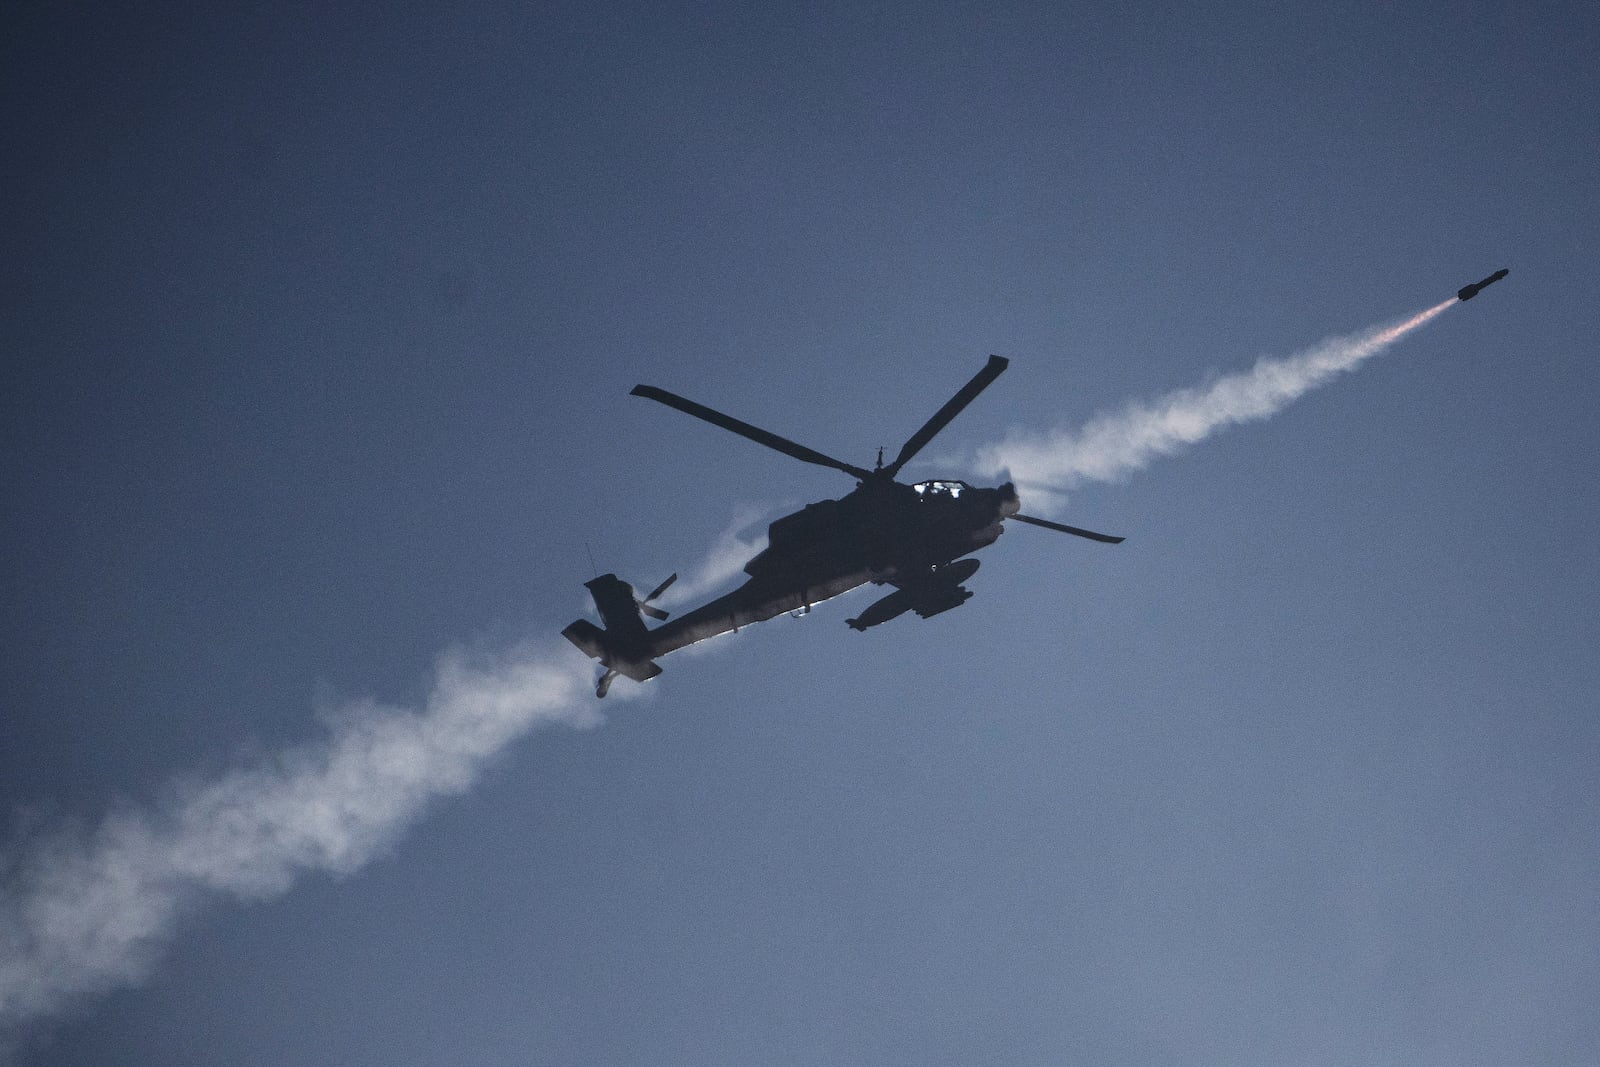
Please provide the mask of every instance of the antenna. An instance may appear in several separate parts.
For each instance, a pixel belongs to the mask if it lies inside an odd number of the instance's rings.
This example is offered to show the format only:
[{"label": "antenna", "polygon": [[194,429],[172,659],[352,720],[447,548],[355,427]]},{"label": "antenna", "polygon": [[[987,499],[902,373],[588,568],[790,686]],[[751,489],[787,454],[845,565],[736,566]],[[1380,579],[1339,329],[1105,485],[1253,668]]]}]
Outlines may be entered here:
[{"label": "antenna", "polygon": [[591,567],[591,573],[598,573],[598,567],[595,561],[590,544],[586,540],[585,548]]}]

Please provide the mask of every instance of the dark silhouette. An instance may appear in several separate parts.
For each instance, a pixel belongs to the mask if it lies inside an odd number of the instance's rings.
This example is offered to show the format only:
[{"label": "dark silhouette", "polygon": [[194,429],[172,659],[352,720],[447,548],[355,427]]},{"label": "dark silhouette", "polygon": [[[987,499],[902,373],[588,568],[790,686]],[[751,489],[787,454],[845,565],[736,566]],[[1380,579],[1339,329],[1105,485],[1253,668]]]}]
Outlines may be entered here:
[{"label": "dark silhouette", "polygon": [[1488,277],[1477,282],[1466,286],[1460,289],[1457,294],[1459,300],[1466,301],[1477,295],[1480,290],[1493,283],[1503,278],[1509,273],[1508,269],[1503,268]]},{"label": "dark silhouette", "polygon": [[641,682],[661,673],[654,659],[699,641],[787,612],[806,613],[811,606],[867,583],[894,585],[896,590],[847,622],[862,631],[913,610],[924,619],[963,604],[972,594],[960,584],[978,570],[978,561],[961,558],[998,540],[1005,518],[1107,543],[1119,543],[1124,539],[1020,514],[1020,502],[1013,484],[981,489],[956,480],[932,480],[909,485],[896,481],[896,474],[1008,366],[1007,360],[992,355],[986,365],[915,433],[886,467],[880,458],[872,471],[849,464],[661,389],[639,384],[630,394],[652,399],[807,463],[839,470],[857,479],[857,488],[842,498],[816,502],[769,525],[768,547],[744,565],[749,579],[741,587],[653,630],[646,627],[640,611],[662,620],[667,615],[649,604],[673,579],[639,601],[630,585],[610,573],[586,582],[604,625],[578,619],[563,630],[563,636],[605,668],[595,691],[603,697],[617,673]]}]

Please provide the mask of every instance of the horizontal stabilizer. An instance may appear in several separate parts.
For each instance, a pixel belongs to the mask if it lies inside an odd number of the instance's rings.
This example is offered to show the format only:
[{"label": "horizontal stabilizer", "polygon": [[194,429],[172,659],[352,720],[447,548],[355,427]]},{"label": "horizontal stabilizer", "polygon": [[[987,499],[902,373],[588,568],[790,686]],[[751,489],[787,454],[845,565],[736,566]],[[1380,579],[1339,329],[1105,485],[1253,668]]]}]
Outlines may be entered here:
[{"label": "horizontal stabilizer", "polygon": [[636,663],[619,663],[611,665],[611,669],[637,682],[642,682],[654,678],[662,673],[662,668],[654,662],[649,660]]},{"label": "horizontal stabilizer", "polygon": [[579,619],[568,625],[560,634],[590,658],[599,659],[606,655],[604,632],[587,619]]}]

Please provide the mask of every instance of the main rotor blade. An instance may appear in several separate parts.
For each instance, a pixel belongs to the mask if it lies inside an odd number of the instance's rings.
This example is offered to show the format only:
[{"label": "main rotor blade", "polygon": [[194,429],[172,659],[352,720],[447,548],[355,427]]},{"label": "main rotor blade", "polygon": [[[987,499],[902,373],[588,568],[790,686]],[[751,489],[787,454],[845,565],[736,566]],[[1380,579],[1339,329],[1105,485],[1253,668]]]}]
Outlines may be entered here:
[{"label": "main rotor blade", "polygon": [[1013,514],[1008,518],[1021,522],[1110,544],[1116,544],[1125,541],[1124,537],[1107,535],[1067,525],[1022,514]]},{"label": "main rotor blade", "polygon": [[652,386],[636,385],[629,394],[651,399],[735,433],[804,462],[835,469],[862,480],[870,478],[871,472],[836,459],[667,391]]},{"label": "main rotor blade", "polygon": [[985,366],[956,394],[942,407],[905,443],[896,458],[884,469],[890,477],[896,476],[903,465],[915,455],[980,393],[1008,367],[1008,359],[992,354]]}]

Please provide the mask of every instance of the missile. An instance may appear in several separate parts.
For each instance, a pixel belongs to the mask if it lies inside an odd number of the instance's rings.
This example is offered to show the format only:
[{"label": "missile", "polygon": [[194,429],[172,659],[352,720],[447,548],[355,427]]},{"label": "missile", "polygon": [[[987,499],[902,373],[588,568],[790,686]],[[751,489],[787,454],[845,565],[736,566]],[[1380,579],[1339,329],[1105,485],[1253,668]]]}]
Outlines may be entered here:
[{"label": "missile", "polygon": [[1508,269],[1503,268],[1482,280],[1459,289],[1457,294],[1459,301],[1466,301],[1477,295],[1480,290],[1504,277],[1509,273]]}]

